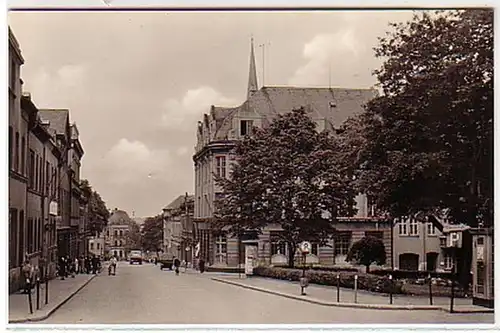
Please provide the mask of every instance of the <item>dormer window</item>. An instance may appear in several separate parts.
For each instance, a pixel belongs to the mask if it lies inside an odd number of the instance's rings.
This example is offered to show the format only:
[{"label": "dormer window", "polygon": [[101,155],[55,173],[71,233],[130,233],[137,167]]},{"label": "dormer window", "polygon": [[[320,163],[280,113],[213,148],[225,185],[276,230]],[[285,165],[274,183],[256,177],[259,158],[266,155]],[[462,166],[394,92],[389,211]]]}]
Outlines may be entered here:
[{"label": "dormer window", "polygon": [[251,134],[251,132],[253,125],[253,121],[251,120],[241,120],[240,123],[240,135],[243,136]]}]

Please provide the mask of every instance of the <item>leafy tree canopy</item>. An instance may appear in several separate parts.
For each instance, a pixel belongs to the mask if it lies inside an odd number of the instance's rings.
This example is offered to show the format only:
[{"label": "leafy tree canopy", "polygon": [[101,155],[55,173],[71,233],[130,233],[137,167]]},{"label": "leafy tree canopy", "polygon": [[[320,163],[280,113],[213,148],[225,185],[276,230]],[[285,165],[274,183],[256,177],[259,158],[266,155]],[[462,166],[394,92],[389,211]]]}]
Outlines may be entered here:
[{"label": "leafy tree canopy", "polygon": [[378,238],[371,236],[367,236],[353,244],[347,255],[346,259],[348,262],[352,262],[366,266],[366,271],[368,274],[370,265],[376,263],[374,264],[382,265],[386,263],[386,253],[384,245],[382,241]]},{"label": "leafy tree canopy", "polygon": [[236,143],[234,151],[236,161],[233,165],[230,180],[216,177],[216,181],[223,189],[222,197],[216,200],[216,211],[213,224],[235,236],[242,232],[257,231],[272,223],[278,224],[283,230],[280,237],[289,244],[289,265],[293,266],[294,253],[299,242],[307,240],[323,245],[334,232],[334,223],[338,216],[351,216],[354,212],[354,201],[355,191],[352,185],[352,165],[345,159],[339,142],[330,133],[317,133],[315,124],[304,109],[298,109],[284,115],[279,115],[266,129],[255,128],[253,134]]},{"label": "leafy tree canopy", "polygon": [[93,190],[90,184],[87,179],[82,179],[80,183],[80,188],[83,192],[83,196],[88,199],[88,228],[93,232],[91,233],[101,232],[107,224],[110,215],[105,203],[102,199],[100,195],[97,191]]},{"label": "leafy tree canopy", "polygon": [[143,227],[141,234],[142,248],[146,251],[157,251],[162,248],[163,238],[163,218],[160,214],[156,216],[146,218],[144,222]]},{"label": "leafy tree canopy", "polygon": [[415,16],[410,22],[392,25],[393,30],[380,40],[379,46],[375,50],[376,56],[386,60],[376,73],[383,95],[367,103],[367,112],[359,118],[358,128],[363,134],[363,145],[357,156],[357,164],[360,170],[358,185],[372,195],[377,205],[395,217],[419,211],[430,212],[437,210],[448,209],[453,220],[475,226],[479,222],[492,226],[493,161],[493,10],[474,9],[454,12],[423,13]]}]

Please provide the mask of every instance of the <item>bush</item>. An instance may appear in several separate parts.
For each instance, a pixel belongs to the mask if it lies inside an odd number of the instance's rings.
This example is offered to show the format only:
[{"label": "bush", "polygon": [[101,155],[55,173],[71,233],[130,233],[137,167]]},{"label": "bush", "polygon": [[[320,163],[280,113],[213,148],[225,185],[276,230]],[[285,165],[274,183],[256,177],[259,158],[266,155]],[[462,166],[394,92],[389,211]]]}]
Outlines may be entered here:
[{"label": "bush", "polygon": [[[307,266],[306,264],[306,270],[320,271],[333,272],[359,272],[359,269],[358,269],[354,267],[345,267],[325,266]],[[297,265],[293,268],[285,267],[281,267],[279,268],[288,269],[298,269],[302,270],[303,269],[303,265]]]},{"label": "bush", "polygon": [[[354,276],[358,274],[358,289],[360,289],[377,292],[388,293],[392,290],[393,294],[399,294],[403,293],[403,284],[401,281],[393,280],[392,282],[385,276],[383,277],[370,274],[351,272],[353,271],[345,271],[337,273],[319,270],[309,270],[305,272],[310,283],[333,286],[337,286],[337,274],[340,278],[340,286],[353,289],[354,287]],[[302,275],[302,270],[296,269],[259,266],[253,269],[254,275],[284,280],[294,281],[298,281]]]}]

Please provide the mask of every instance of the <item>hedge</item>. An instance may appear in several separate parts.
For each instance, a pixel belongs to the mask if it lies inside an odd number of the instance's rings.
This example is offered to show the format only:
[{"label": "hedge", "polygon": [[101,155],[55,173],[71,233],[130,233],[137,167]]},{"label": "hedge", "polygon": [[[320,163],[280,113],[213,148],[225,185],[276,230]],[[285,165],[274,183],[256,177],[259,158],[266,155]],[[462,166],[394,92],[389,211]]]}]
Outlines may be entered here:
[{"label": "hedge", "polygon": [[[307,270],[306,275],[310,283],[333,286],[337,286],[337,275],[340,277],[340,286],[346,288],[354,289],[354,276],[358,274],[358,289],[360,289],[377,292],[390,293],[392,288],[392,293],[397,294],[403,294],[403,284],[401,281],[393,280],[392,282],[386,277],[363,273],[358,273],[350,271],[344,271],[337,274],[327,271],[317,270]],[[259,266],[253,269],[253,274],[257,276],[293,281],[298,281],[302,276],[302,269],[297,269]]]},{"label": "hedge", "polygon": [[430,274],[432,278],[452,279],[452,272],[437,272],[417,271],[395,270],[393,271],[385,269],[375,270],[369,272],[375,275],[384,276],[392,273],[394,279],[416,279],[427,278]]},{"label": "hedge", "polygon": [[[352,267],[344,267],[324,266],[306,266],[306,270],[310,269],[315,271],[336,272],[359,272],[359,269]],[[302,270],[304,266],[300,265],[296,265],[293,269],[298,269]],[[293,268],[285,267],[281,267],[280,268],[287,269],[291,269]]]}]

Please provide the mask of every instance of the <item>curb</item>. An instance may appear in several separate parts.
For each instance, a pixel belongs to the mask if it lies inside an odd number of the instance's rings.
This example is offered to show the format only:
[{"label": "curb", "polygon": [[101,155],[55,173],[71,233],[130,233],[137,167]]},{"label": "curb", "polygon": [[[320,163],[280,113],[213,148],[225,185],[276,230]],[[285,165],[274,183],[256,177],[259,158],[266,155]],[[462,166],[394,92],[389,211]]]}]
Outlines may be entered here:
[{"label": "curb", "polygon": [[66,303],[93,280],[97,275],[94,275],[74,291],[72,292],[64,299],[61,302],[44,314],[39,316],[31,317],[20,319],[9,320],[8,323],[11,324],[21,323],[36,322],[42,321],[48,318],[49,317],[56,311]]},{"label": "curb", "polygon": [[[210,278],[214,281],[227,284],[241,287],[247,289],[266,293],[287,298],[301,301],[324,306],[336,307],[369,309],[386,310],[425,310],[429,311],[436,310],[450,313],[449,309],[442,306],[424,305],[399,305],[377,304],[344,303],[329,302],[310,298],[306,298],[299,296],[275,291],[263,288],[251,286],[241,283],[218,278]],[[494,313],[493,309],[477,310],[460,310],[455,309],[453,313]]]}]

